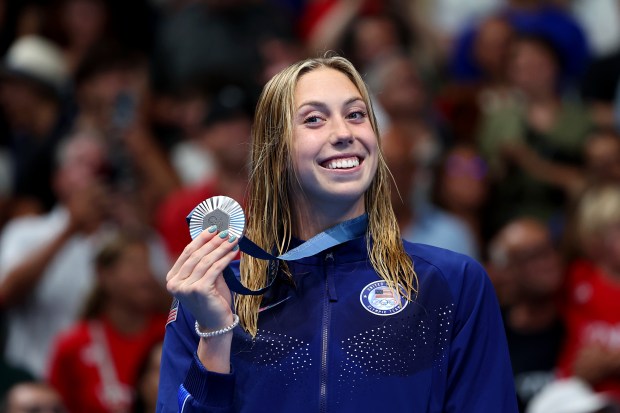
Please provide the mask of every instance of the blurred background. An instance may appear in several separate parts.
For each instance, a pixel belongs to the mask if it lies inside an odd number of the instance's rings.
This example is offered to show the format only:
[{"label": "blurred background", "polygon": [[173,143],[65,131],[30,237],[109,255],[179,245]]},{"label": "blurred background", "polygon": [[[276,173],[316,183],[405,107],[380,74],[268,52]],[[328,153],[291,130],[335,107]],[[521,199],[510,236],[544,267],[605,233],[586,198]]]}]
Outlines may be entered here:
[{"label": "blurred background", "polygon": [[[190,239],[183,219],[195,205],[214,194],[245,199],[249,140],[255,103],[264,83],[279,70],[300,59],[333,51],[353,61],[369,86],[382,135],[384,153],[394,177],[393,203],[404,239],[454,250],[483,262],[495,287],[504,318],[521,412],[611,412],[620,398],[620,1],[605,0],[0,0],[0,387],[1,413],[40,406],[67,412],[153,412],[156,398],[160,351],[171,300],[163,285],[166,272]],[[573,410],[556,403],[541,407],[559,397]]]}]

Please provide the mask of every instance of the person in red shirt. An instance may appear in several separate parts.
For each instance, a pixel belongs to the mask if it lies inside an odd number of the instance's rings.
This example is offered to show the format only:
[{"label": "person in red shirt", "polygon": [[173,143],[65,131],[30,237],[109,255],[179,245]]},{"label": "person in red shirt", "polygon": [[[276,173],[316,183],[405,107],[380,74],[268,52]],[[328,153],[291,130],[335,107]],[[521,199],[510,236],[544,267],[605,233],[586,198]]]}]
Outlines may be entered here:
[{"label": "person in red shirt", "polygon": [[140,364],[153,345],[163,339],[166,318],[156,310],[161,287],[151,273],[147,243],[143,237],[126,234],[117,234],[104,244],[95,258],[98,280],[98,284],[87,304],[84,319],[57,338],[49,372],[49,381],[61,395],[70,413],[121,413],[130,411],[134,396],[133,392]]},{"label": "person in red shirt", "polygon": [[578,376],[590,383],[597,392],[606,392],[620,402],[620,186],[616,185],[589,188],[582,197],[577,207],[575,224],[583,257],[573,262],[570,268],[567,281],[564,314],[567,331],[567,338],[558,367],[561,376]]}]

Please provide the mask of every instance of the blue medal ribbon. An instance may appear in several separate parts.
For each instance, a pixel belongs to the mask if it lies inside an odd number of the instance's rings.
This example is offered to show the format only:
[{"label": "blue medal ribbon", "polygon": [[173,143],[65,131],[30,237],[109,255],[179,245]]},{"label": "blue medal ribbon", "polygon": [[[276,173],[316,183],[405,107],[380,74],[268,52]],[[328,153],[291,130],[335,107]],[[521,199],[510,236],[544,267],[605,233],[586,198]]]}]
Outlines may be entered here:
[{"label": "blue medal ribbon", "polygon": [[[338,224],[320,233],[284,254],[277,256],[272,255],[261,248],[248,238],[242,235],[239,240],[238,244],[241,251],[253,257],[264,260],[273,261],[281,260],[284,261],[292,261],[312,256],[333,247],[358,237],[364,235],[367,227],[368,220],[367,213]],[[238,294],[247,295],[260,295],[265,293],[273,284],[277,277],[273,277],[267,286],[257,290],[251,290],[244,286],[234,274],[231,268],[228,265],[223,272],[224,278],[230,290]],[[200,203],[186,218],[189,225],[195,213],[200,210]]]}]

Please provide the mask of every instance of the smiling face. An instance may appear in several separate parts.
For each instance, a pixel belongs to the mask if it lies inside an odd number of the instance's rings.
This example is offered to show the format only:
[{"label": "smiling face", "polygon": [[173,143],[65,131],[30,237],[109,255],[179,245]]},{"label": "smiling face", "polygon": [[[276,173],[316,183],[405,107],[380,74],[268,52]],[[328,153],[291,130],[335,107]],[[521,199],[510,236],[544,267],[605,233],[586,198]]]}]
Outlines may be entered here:
[{"label": "smiling face", "polygon": [[328,68],[319,68],[303,75],[299,79],[294,92],[295,110],[293,122],[292,155],[293,165],[298,184],[293,190],[293,198],[304,202],[309,211],[318,212],[334,211],[351,218],[364,213],[364,193],[370,185],[377,169],[378,155],[377,137],[369,120],[369,111],[359,91],[347,76],[340,71]]}]

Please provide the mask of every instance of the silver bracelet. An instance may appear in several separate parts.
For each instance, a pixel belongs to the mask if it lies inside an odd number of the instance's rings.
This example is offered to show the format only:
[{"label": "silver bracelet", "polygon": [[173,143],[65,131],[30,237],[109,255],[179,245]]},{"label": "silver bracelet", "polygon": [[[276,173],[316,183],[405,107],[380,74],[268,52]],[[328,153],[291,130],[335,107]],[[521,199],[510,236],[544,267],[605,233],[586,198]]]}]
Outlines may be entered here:
[{"label": "silver bracelet", "polygon": [[195,328],[196,334],[203,338],[208,338],[216,336],[222,335],[232,330],[239,324],[240,320],[237,314],[233,314],[233,323],[230,325],[218,330],[206,332],[201,331],[198,321],[196,320],[195,324]]}]

